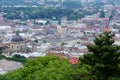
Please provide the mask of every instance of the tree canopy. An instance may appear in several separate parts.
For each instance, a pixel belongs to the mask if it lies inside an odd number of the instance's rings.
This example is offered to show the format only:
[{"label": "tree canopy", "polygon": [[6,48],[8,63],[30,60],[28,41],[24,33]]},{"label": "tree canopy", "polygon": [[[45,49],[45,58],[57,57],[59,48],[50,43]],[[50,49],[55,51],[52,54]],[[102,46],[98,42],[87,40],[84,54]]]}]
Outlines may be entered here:
[{"label": "tree canopy", "polygon": [[120,67],[119,69],[120,59],[120,47],[116,45],[114,45],[114,40],[113,38],[114,36],[115,35],[110,32],[105,32],[102,34],[98,36],[100,37],[96,37],[96,39],[94,41],[94,45],[89,45],[87,46],[90,53],[85,55],[84,56],[83,62],[86,64],[88,64],[92,67],[91,74],[92,79],[90,80],[109,80],[109,78],[113,76],[117,76],[120,72],[119,73],[120,69],[119,71]]},{"label": "tree canopy", "polygon": [[7,57],[4,55],[0,54],[0,60],[4,59],[9,60],[15,61],[19,62],[24,63],[28,60],[23,56],[16,54],[11,57]]},{"label": "tree canopy", "polygon": [[28,63],[27,61],[23,68],[20,69],[6,74],[1,77],[3,79],[4,77],[4,80],[83,80],[83,78],[87,80],[85,76],[89,75],[89,72],[90,66],[86,65],[87,64],[83,65],[81,64],[83,63],[78,64],[80,65],[74,66],[66,59],[62,59],[56,56],[48,56],[44,57],[40,57],[36,59],[32,59],[28,60]]}]

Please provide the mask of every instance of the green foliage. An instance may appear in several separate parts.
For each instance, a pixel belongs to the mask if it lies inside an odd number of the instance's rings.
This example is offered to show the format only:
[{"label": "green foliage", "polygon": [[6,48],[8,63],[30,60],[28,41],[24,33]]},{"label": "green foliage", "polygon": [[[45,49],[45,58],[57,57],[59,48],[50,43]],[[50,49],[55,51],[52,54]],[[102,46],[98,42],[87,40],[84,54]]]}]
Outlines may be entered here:
[{"label": "green foliage", "polygon": [[0,55],[2,52],[2,47],[0,47]]},{"label": "green foliage", "polygon": [[5,18],[13,20],[16,19],[26,20],[31,19],[52,19],[54,17],[57,19],[55,20],[60,20],[61,18],[61,17],[65,16],[69,19],[67,20],[76,20],[81,18],[87,15],[90,15],[94,13],[93,11],[93,13],[85,10],[76,11],[72,9],[68,8],[53,8],[47,7],[49,8],[39,7],[25,7],[27,8],[22,7],[14,8],[16,7],[11,7],[9,8],[1,8],[2,12],[3,12],[7,13],[4,15]]},{"label": "green foliage", "polygon": [[82,42],[78,41],[77,44],[80,44]]},{"label": "green foliage", "polygon": [[101,10],[99,18],[100,17],[101,18],[105,18],[105,13],[106,12],[102,11]]},{"label": "green foliage", "polygon": [[23,56],[21,56],[16,54],[14,55],[13,55],[11,59],[9,60],[11,60],[23,63],[26,62],[27,59]]},{"label": "green foliage", "polygon": [[0,54],[0,60],[6,58],[4,55]]},{"label": "green foliage", "polygon": [[0,0],[0,5],[4,6],[8,6],[21,5],[37,5],[37,3],[36,2],[28,3],[30,2],[25,2],[22,0]]},{"label": "green foliage", "polygon": [[105,32],[102,34],[94,40],[94,44],[96,45],[89,45],[87,46],[90,53],[86,55],[84,55],[84,57],[83,62],[90,65],[91,67],[92,65],[91,74],[91,79],[94,80],[109,80],[110,77],[116,75],[118,75],[120,72],[118,72],[118,68],[120,69],[118,65],[119,63],[120,65],[120,61],[119,57],[120,55],[119,51],[120,47],[115,45],[113,45],[114,41],[113,38],[114,36],[115,35],[110,32]]},{"label": "green foliage", "polygon": [[18,29],[16,32],[16,36],[19,36],[20,31]]},{"label": "green foliage", "polygon": [[43,43],[47,43],[48,42],[44,40]]},{"label": "green foliage", "polygon": [[67,45],[67,43],[66,42],[62,42],[61,45],[62,46]]},{"label": "green foliage", "polygon": [[1,78],[4,78],[4,80],[88,80],[89,78],[90,77],[86,77],[90,74],[89,71],[92,68],[89,65],[81,63],[78,64],[80,65],[73,65],[70,63],[69,63],[67,59],[62,59],[56,56],[47,56],[45,57],[40,57],[35,59],[31,59],[26,62],[26,64],[24,64],[24,67],[15,71],[8,73],[2,76]]},{"label": "green foliage", "polygon": [[36,43],[38,43],[38,40],[36,39],[33,41]]},{"label": "green foliage", "polygon": [[73,78],[73,80],[89,80],[90,78],[90,74],[91,66],[87,64],[85,64],[81,62],[75,66],[73,66],[74,68],[73,73],[72,71],[71,75]]},{"label": "green foliage", "polygon": [[7,80],[5,77],[5,76],[0,74],[0,80]]},{"label": "green foliage", "polygon": [[12,58],[8,57],[4,56],[5,55],[0,54],[0,60],[3,59],[15,61],[23,63],[27,61],[27,59],[23,56],[18,55],[16,54],[11,57]]}]

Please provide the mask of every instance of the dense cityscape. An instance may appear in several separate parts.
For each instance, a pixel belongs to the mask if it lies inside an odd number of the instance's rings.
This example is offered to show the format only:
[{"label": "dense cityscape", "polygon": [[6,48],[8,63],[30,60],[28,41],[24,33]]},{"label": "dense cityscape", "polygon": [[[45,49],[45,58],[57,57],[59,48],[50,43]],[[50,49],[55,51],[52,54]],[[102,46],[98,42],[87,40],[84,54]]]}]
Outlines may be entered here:
[{"label": "dense cityscape", "polygon": [[[120,1],[118,0],[60,0],[1,0],[0,3],[0,80],[120,80],[119,73],[120,75],[120,49],[119,44],[120,46]],[[89,54],[93,54],[92,56]]]}]

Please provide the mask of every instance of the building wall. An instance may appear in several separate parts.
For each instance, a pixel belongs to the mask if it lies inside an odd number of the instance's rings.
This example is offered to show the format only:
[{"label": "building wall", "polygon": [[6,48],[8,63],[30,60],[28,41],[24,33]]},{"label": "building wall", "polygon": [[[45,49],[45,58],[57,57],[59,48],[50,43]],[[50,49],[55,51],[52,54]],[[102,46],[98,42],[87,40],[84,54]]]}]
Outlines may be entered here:
[{"label": "building wall", "polygon": [[14,51],[19,50],[20,50],[25,46],[21,43],[11,43],[10,45],[10,49]]}]

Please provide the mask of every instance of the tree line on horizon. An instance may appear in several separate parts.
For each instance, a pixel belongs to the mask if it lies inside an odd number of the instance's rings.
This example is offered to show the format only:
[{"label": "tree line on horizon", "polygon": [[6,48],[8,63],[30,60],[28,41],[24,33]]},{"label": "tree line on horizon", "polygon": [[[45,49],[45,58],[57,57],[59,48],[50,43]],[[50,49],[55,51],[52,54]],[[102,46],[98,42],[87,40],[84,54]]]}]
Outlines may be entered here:
[{"label": "tree line on horizon", "polygon": [[68,19],[69,20],[75,20],[85,17],[87,15],[92,15],[92,14],[97,12],[95,11],[91,12],[84,10],[80,10],[76,11],[72,9],[66,8],[54,8],[48,7],[50,8],[46,8],[39,6],[41,7],[35,7],[37,8],[32,7],[28,7],[24,8],[24,7],[17,8],[13,7],[7,8],[1,8],[1,9],[0,11],[5,13],[4,16],[6,19],[12,19],[10,20],[19,19],[23,20],[34,19],[53,19],[54,16],[56,20],[60,20],[62,16],[63,18],[65,15]]}]

